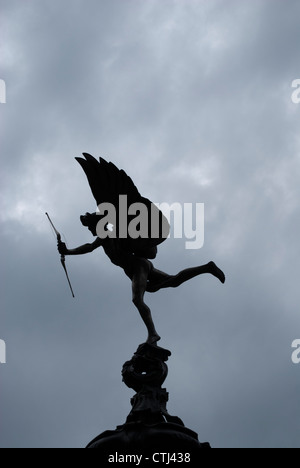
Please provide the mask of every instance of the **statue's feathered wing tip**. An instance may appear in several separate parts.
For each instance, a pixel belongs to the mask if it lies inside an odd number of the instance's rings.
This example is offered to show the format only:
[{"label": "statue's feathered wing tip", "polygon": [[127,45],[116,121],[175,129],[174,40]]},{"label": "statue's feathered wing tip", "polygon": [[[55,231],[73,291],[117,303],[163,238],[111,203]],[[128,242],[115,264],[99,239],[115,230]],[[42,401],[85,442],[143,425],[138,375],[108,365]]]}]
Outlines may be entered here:
[{"label": "statue's feathered wing tip", "polygon": [[[154,206],[151,201],[142,197],[134,183],[124,170],[121,170],[111,162],[106,161],[104,158],[100,157],[99,160],[87,153],[83,153],[83,157],[76,157],[77,162],[80,164],[86,175],[92,192],[98,206],[102,203],[108,203],[113,204],[117,211],[119,210],[119,199],[120,195],[126,195],[128,206],[138,203],[142,203],[147,206],[149,212],[153,213]],[[160,219],[160,231],[166,233],[170,227],[168,221],[161,212],[157,209],[158,215],[157,219]],[[152,238],[150,232],[148,242],[150,246],[161,244],[165,240],[165,236],[160,232],[158,238]],[[142,242],[138,240],[129,240],[126,242],[132,244],[133,249],[139,250],[138,246],[144,243],[147,244],[147,240]],[[128,224],[132,218],[128,216]]]},{"label": "statue's feathered wing tip", "polygon": [[86,160],[88,160],[92,162],[92,161],[96,161],[98,162],[93,156],[88,153],[82,153]]}]

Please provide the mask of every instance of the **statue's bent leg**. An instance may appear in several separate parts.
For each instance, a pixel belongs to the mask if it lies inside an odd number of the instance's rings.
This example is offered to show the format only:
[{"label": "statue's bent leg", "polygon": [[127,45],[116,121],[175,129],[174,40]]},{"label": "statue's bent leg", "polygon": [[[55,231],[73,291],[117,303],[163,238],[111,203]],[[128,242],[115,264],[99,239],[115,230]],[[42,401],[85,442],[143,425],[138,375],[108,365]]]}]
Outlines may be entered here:
[{"label": "statue's bent leg", "polygon": [[153,321],[150,309],[144,302],[144,297],[147,286],[148,279],[151,267],[149,262],[142,260],[139,264],[135,269],[132,279],[133,303],[137,308],[147,328],[148,332],[148,336],[147,343],[151,344],[155,344],[161,339],[156,330]]},{"label": "statue's bent leg", "polygon": [[205,274],[210,274],[216,277],[223,283],[225,283],[225,276],[223,272],[216,266],[214,262],[207,263],[209,264],[201,266],[184,270],[174,277],[170,283],[169,287],[175,288],[192,279],[200,275]]},{"label": "statue's bent leg", "polygon": [[150,281],[147,287],[147,292],[155,292],[161,289],[170,288],[176,288],[188,281],[200,275],[205,274],[210,274],[216,277],[223,283],[225,282],[225,276],[223,272],[216,266],[214,262],[209,262],[208,264],[197,267],[184,270],[174,276],[167,275],[155,270],[152,271],[150,277]]}]

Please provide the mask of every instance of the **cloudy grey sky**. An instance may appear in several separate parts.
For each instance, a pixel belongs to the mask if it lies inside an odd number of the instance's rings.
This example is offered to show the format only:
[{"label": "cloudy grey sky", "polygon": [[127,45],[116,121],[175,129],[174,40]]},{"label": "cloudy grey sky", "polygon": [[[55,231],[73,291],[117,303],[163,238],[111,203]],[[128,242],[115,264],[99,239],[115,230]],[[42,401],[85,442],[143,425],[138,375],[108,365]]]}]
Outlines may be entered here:
[{"label": "cloudy grey sky", "polygon": [[7,84],[7,104],[0,104],[1,140],[1,293],[0,336],[7,343],[7,365],[0,365],[0,447],[82,447],[100,433],[123,423],[130,409],[131,392],[121,383],[120,368],[145,338],[145,329],[132,304],[129,281],[98,251],[89,256],[66,259],[77,298],[72,300],[56,251],[56,243],[44,213],[48,211],[71,247],[90,241],[89,233],[79,224],[79,215],[96,207],[84,175],[74,158],[84,151],[111,160],[130,174],[144,195],[156,202],[205,202],[205,246],[199,251],[185,251],[185,240],[170,240],[161,247],[155,265],[169,272],[215,260],[228,275],[225,287],[209,276],[196,279],[178,289],[146,296],[163,339],[161,345],[172,350],[167,387],[170,394],[169,410],[214,447],[299,447],[299,425],[300,366],[291,363],[292,341],[300,337],[299,283],[300,147],[299,129],[300,105],[291,103],[292,81],[300,77],[299,56],[300,0],[0,0],[1,22],[0,78]]}]

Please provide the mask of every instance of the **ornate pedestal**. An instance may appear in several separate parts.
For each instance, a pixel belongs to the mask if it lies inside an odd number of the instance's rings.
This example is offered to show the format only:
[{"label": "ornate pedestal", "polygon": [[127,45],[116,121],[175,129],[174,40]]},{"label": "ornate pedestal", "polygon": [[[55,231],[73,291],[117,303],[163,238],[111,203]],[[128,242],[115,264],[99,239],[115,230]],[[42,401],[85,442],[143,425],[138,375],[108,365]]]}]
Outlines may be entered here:
[{"label": "ornate pedestal", "polygon": [[171,352],[160,347],[147,344],[141,344],[131,360],[124,364],[122,373],[124,383],[138,393],[131,399],[132,409],[125,424],[117,427],[116,431],[106,431],[91,442],[87,448],[101,449],[100,459],[106,462],[113,459],[118,462],[117,457],[143,455],[141,466],[145,466],[168,460],[168,456],[173,456],[173,462],[188,461],[195,462],[200,460],[200,451],[204,448],[210,448],[209,443],[201,444],[196,433],[186,428],[180,418],[170,415],[167,410],[168,393],[165,389],[161,388],[168,374],[168,369],[166,362],[171,355]]}]

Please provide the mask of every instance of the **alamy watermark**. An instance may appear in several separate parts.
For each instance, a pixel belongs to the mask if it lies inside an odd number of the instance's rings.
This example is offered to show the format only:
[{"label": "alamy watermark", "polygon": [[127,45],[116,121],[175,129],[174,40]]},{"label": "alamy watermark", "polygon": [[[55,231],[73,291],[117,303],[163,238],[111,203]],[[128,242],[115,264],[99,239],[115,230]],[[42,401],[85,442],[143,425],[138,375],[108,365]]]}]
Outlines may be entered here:
[{"label": "alamy watermark", "polygon": [[295,79],[292,83],[292,88],[295,88],[295,90],[292,94],[291,98],[293,103],[295,104],[299,104],[300,102],[300,79]]},{"label": "alamy watermark", "polygon": [[6,364],[6,345],[5,341],[0,339],[0,364]]},{"label": "alamy watermark", "polygon": [[2,79],[0,79],[0,102],[1,104],[5,104],[6,102],[6,84],[4,80]]},{"label": "alamy watermark", "polygon": [[292,348],[296,350],[294,351],[293,351],[291,359],[294,364],[300,364],[300,339],[295,339],[292,344]]},{"label": "alamy watermark", "polygon": [[[202,248],[204,244],[204,203],[186,203],[182,204],[178,203],[174,203],[171,205],[167,203],[156,204],[136,203],[129,205],[127,195],[120,195],[119,200],[118,207],[110,203],[103,203],[98,206],[98,213],[101,218],[98,223],[96,231],[99,238],[104,239],[108,237],[123,239],[129,238],[134,239],[145,239],[149,238],[154,239],[166,239],[172,236],[176,239],[186,239],[185,247],[189,250],[194,250]],[[170,234],[169,223],[173,226],[172,232]]]}]

